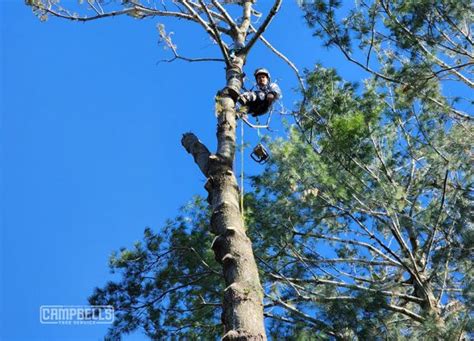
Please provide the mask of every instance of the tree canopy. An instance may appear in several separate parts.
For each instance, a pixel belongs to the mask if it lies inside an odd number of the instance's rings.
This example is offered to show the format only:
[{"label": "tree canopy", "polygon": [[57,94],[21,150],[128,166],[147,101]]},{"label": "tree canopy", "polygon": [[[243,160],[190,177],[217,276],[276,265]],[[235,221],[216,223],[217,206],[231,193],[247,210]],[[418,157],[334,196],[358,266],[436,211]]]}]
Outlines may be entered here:
[{"label": "tree canopy", "polygon": [[[318,41],[341,52],[353,66],[366,71],[367,78],[355,83],[345,81],[336,70],[319,65],[305,72],[301,100],[293,110],[295,121],[288,129],[288,137],[276,139],[271,143],[271,158],[261,175],[251,177],[252,189],[244,198],[245,224],[252,240],[264,291],[264,312],[269,335],[275,338],[363,340],[376,339],[458,340],[473,334],[472,313],[474,230],[472,224],[473,175],[470,163],[473,139],[470,90],[473,86],[473,41],[471,29],[474,12],[471,1],[359,1],[352,8],[344,7],[340,1],[300,1],[303,15]],[[209,217],[204,199],[197,197],[159,231],[145,230],[143,241],[116,253],[110,260],[111,269],[119,273],[121,278],[97,289],[90,299],[92,304],[110,304],[116,307],[116,320],[109,333],[113,339],[139,328],[154,340],[167,337],[216,338],[220,335],[220,297],[222,290],[221,272],[210,248]]]}]

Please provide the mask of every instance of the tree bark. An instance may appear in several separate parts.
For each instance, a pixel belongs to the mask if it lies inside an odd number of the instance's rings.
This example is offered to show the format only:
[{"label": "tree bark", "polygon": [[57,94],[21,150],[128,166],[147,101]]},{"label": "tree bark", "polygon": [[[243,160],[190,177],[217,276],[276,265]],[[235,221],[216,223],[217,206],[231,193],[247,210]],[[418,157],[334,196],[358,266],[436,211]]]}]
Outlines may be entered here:
[{"label": "tree bark", "polygon": [[188,152],[192,154],[196,163],[207,178],[205,188],[209,194],[208,199],[212,212],[210,227],[212,233],[216,235],[212,244],[216,260],[222,265],[224,278],[226,287],[224,293],[222,319],[224,330],[223,340],[266,340],[263,312],[263,293],[250,239],[247,237],[239,205],[239,189],[233,169],[236,141],[236,121],[235,102],[228,90],[229,86],[240,91],[242,83],[242,70],[245,60],[245,56],[235,56],[226,70],[227,86],[217,95],[217,153],[211,154],[208,150],[192,133],[188,133],[183,136],[182,143]]}]

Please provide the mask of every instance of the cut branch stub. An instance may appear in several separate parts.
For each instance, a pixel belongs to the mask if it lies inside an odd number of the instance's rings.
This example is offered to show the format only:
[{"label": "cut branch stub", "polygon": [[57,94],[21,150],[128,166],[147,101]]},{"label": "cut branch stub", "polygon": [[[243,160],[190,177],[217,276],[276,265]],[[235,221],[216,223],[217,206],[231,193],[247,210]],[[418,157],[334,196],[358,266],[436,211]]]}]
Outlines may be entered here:
[{"label": "cut branch stub", "polygon": [[209,158],[211,154],[206,146],[201,142],[199,140],[193,133],[185,133],[182,137],[181,142],[183,146],[187,152],[193,155],[194,160],[199,167],[203,174],[207,177],[209,165]]}]

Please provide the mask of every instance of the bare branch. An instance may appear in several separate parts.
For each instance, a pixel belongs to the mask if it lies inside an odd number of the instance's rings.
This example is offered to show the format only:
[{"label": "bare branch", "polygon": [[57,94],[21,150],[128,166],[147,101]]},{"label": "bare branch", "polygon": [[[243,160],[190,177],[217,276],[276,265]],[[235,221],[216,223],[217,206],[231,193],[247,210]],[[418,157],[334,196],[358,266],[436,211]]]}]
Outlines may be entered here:
[{"label": "bare branch", "polygon": [[238,28],[236,24],[233,20],[232,18],[222,5],[216,0],[212,0],[212,2],[213,4],[222,15],[225,20],[226,23],[230,26],[232,31],[235,32],[239,31],[238,30]]},{"label": "bare branch", "polygon": [[377,293],[384,295],[384,296],[397,297],[413,302],[421,304],[425,302],[425,300],[415,296],[394,292],[389,291],[381,289],[370,288],[359,285],[342,282],[323,279],[318,278],[312,279],[303,279],[287,277],[279,276],[272,274],[269,275],[276,280],[290,282],[299,284],[304,283],[313,283],[316,285],[321,284],[330,285],[352,289]]},{"label": "bare branch", "polygon": [[349,240],[335,237],[331,237],[320,234],[314,233],[307,233],[307,234],[299,232],[295,230],[293,230],[293,234],[316,238],[343,243],[362,246],[368,249],[391,262],[393,262],[393,264],[399,266],[403,266],[399,262],[391,258],[378,249],[372,245],[367,243],[355,240]]},{"label": "bare branch", "polygon": [[375,14],[372,14],[371,32],[371,38],[369,48],[366,59],[366,66],[369,67],[370,59],[372,50],[374,45],[375,29]]},{"label": "bare branch", "polygon": [[244,4],[244,8],[242,18],[242,23],[239,30],[244,34],[246,34],[250,25],[251,16],[252,12],[252,5],[253,1],[249,0],[247,0]]},{"label": "bare branch", "polygon": [[389,169],[386,164],[382,155],[382,152],[379,146],[376,142],[374,137],[371,133],[370,138],[373,146],[377,157],[381,163],[383,172],[391,184],[394,186],[395,182]]},{"label": "bare branch", "polygon": [[[299,85],[303,93],[306,89],[303,78],[300,74],[299,71],[293,62],[282,53],[273,46],[262,34],[259,38],[264,44],[266,46],[276,55],[289,65],[289,66],[294,72],[299,82]],[[251,25],[250,24],[250,29],[252,32],[256,32],[256,29]]]},{"label": "bare branch", "polygon": [[313,259],[305,257],[301,257],[301,261],[302,260],[308,263],[315,264],[323,264],[342,263],[361,264],[373,266],[383,266],[400,267],[396,264],[388,261],[379,261],[371,260],[360,258],[329,258]]},{"label": "bare branch", "polygon": [[[226,22],[226,18],[221,14],[215,11],[213,11],[208,7],[206,5],[207,10],[215,20]],[[232,29],[227,28],[222,26],[217,26],[217,23],[216,25],[219,32],[224,33],[231,37],[232,37],[233,34]],[[190,5],[200,11],[204,9],[203,8],[202,5],[191,1],[189,4]]]},{"label": "bare branch", "polygon": [[451,26],[455,28],[458,32],[462,34],[463,38],[464,38],[469,42],[471,46],[474,45],[474,42],[470,34],[467,34],[461,29],[453,22],[449,15],[448,14],[447,16],[445,12],[440,10],[439,7],[435,6],[435,7],[437,11],[447,22],[451,24]]},{"label": "bare branch", "polygon": [[161,39],[172,52],[174,55],[174,57],[170,59],[166,60],[162,60],[157,63],[164,62],[172,62],[178,59],[183,60],[189,62],[225,62],[225,60],[221,58],[191,58],[180,56],[177,51],[177,47],[173,42],[171,36],[171,34],[167,34],[165,30],[163,25],[159,24],[158,27],[159,34]]},{"label": "bare branch", "polygon": [[225,60],[226,64],[226,65],[230,65],[230,59],[228,54],[228,50],[224,43],[215,23],[214,20],[207,7],[203,2],[202,0],[199,0],[199,4],[200,3],[208,18],[211,26],[214,31],[215,39],[218,44],[219,48],[220,48]]},{"label": "bare branch", "polygon": [[199,23],[212,38],[217,42],[219,42],[219,37],[215,35],[215,32],[204,19],[201,18],[201,17],[194,9],[187,0],[177,0],[183,5],[184,5],[191,15],[194,20]]},{"label": "bare branch", "polygon": [[297,321],[290,319],[286,318],[282,316],[275,315],[271,313],[267,312],[265,312],[264,315],[266,317],[290,324],[291,325],[295,323]]},{"label": "bare branch", "polygon": [[95,11],[97,15],[100,15],[104,13],[102,12],[101,12],[95,7],[93,2],[91,0],[87,0],[87,2],[91,8]]},{"label": "bare branch", "polygon": [[138,14],[143,17],[153,17],[157,16],[164,17],[174,17],[178,18],[193,21],[197,21],[190,15],[182,12],[164,11],[149,8],[138,5],[121,10],[116,11],[106,12],[96,10],[97,15],[91,16],[90,17],[84,16],[78,16],[70,14],[65,14],[46,6],[42,3],[36,2],[30,6],[36,9],[52,15],[56,17],[74,21],[85,22],[110,17],[114,17],[124,15],[136,15]]},{"label": "bare branch", "polygon": [[157,63],[164,62],[170,63],[176,60],[182,60],[188,62],[225,62],[225,60],[221,58],[194,58],[184,57],[177,54],[175,54],[174,57],[166,60],[161,60]]},{"label": "bare branch", "polygon": [[441,219],[441,216],[444,208],[446,193],[447,183],[449,172],[449,170],[446,170],[443,185],[442,195],[439,209],[437,219],[428,240],[424,246],[425,262],[424,267],[426,268],[433,244]]},{"label": "bare branch", "polygon": [[442,108],[445,108],[450,111],[459,117],[466,120],[472,120],[473,118],[467,114],[459,110],[457,110],[451,107],[447,108],[446,107],[446,105],[442,103],[437,99],[430,96],[425,97],[432,102],[436,104]]},{"label": "bare branch", "polygon": [[374,234],[358,219],[350,212],[342,207],[332,204],[322,197],[330,206],[342,211],[348,216],[359,226],[368,234],[370,238],[375,240],[381,247],[395,258],[413,277],[417,281],[420,286],[422,286],[422,282],[419,277],[418,272],[413,270],[403,259],[399,256],[388,246],[379,238]]},{"label": "bare branch", "polygon": [[203,174],[207,177],[209,162],[209,158],[211,154],[206,146],[202,143],[199,140],[193,133],[184,133],[181,142],[183,146],[187,152],[193,155],[194,160],[199,167]]},{"label": "bare branch", "polygon": [[445,268],[441,290],[437,299],[437,304],[439,305],[444,294],[447,288],[446,289],[447,284],[447,280],[449,271],[449,262],[451,261],[451,257],[452,249],[450,248],[449,247],[448,252],[445,264],[444,263]]},{"label": "bare branch", "polygon": [[414,320],[421,323],[425,321],[425,319],[421,316],[405,308],[390,304],[389,303],[386,307],[391,310],[405,315],[410,317]]},{"label": "bare branch", "polygon": [[244,53],[248,53],[248,52],[263,33],[266,29],[274,17],[277,13],[281,5],[282,1],[283,0],[275,0],[275,2],[269,13],[262,24],[257,31],[243,49]]}]

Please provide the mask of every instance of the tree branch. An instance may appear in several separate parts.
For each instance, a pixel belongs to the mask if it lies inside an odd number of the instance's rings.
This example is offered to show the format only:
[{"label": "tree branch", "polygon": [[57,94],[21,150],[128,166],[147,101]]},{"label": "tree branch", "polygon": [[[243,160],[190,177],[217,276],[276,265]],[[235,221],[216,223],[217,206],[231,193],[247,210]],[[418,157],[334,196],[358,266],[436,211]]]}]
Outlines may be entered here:
[{"label": "tree branch", "polygon": [[391,258],[378,249],[372,245],[364,242],[354,240],[350,240],[334,237],[329,237],[321,234],[313,233],[302,233],[295,230],[293,230],[293,233],[297,235],[305,236],[306,237],[310,237],[343,243],[362,246],[370,250],[383,258],[387,259],[388,261],[393,262],[393,264],[401,267],[402,265],[397,261]]},{"label": "tree branch", "polygon": [[318,278],[312,279],[303,279],[286,277],[282,276],[278,276],[273,274],[269,274],[273,279],[281,281],[288,281],[294,283],[313,283],[316,285],[321,284],[330,285],[352,289],[377,293],[384,295],[384,296],[397,297],[413,302],[418,303],[424,303],[426,300],[414,296],[400,293],[388,291],[382,289],[370,288],[359,285],[323,279]]},{"label": "tree branch", "polygon": [[283,0],[275,0],[275,2],[269,13],[262,24],[257,31],[243,49],[243,52],[246,54],[252,47],[266,29],[274,17],[277,13],[281,5],[282,1]]},{"label": "tree branch", "polygon": [[64,14],[54,10],[50,7],[46,7],[43,3],[35,2],[31,4],[32,7],[45,13],[50,14],[56,17],[74,21],[85,22],[104,18],[125,15],[135,15],[138,13],[142,16],[150,16],[175,17],[192,21],[196,21],[192,16],[182,12],[164,11],[149,8],[138,5],[128,8],[121,10],[104,13],[104,12],[101,13],[95,12],[99,14],[90,17],[84,16],[77,16],[70,14]]},{"label": "tree branch", "polygon": [[238,28],[236,24],[233,20],[232,18],[221,4],[216,0],[212,0],[213,5],[216,7],[219,12],[220,12],[227,23],[231,28],[231,29],[235,34],[238,30]]},{"label": "tree branch", "polygon": [[242,23],[239,29],[241,33],[246,34],[250,25],[252,10],[252,5],[253,1],[249,0],[246,0],[243,7]]},{"label": "tree branch", "polygon": [[[350,53],[340,44],[338,35],[336,33],[333,42],[339,49],[343,54],[347,60],[357,65],[363,69],[371,74],[384,80],[392,83],[399,84],[408,88],[412,88],[414,87],[410,84],[386,75],[376,71],[367,66],[355,59],[351,57]],[[472,117],[467,114],[452,107],[449,107],[448,110],[457,116],[463,119],[468,120],[472,120]],[[427,96],[421,92],[420,96],[421,95],[425,96],[425,98],[436,104],[442,108],[446,108],[446,106],[438,100],[430,96]],[[315,20],[327,34],[332,37],[331,31],[319,20]]]},{"label": "tree branch", "polygon": [[450,66],[440,59],[435,55],[429,51],[416,35],[415,35],[393,15],[388,6],[384,1],[380,1],[381,4],[390,19],[400,27],[406,34],[412,38],[414,42],[418,45],[425,55],[431,59],[437,64],[444,69],[457,77],[469,86],[474,88],[474,82],[473,82],[460,73],[454,68],[450,68]]},{"label": "tree branch", "polygon": [[[266,46],[276,55],[284,61],[294,72],[299,82],[300,87],[303,92],[303,94],[306,89],[303,78],[300,74],[299,71],[293,62],[282,53],[273,46],[262,34],[259,38],[264,44]],[[252,32],[256,32],[256,29],[251,25],[250,24],[250,29]]]},{"label": "tree branch", "polygon": [[165,43],[168,48],[170,48],[174,56],[173,58],[166,60],[161,60],[157,63],[164,62],[172,62],[178,59],[183,60],[189,62],[225,62],[225,60],[221,58],[190,58],[181,56],[178,54],[176,45],[173,42],[171,38],[171,34],[167,34],[164,28],[164,25],[159,24],[161,25],[158,25],[158,29],[161,40]]},{"label": "tree branch", "polygon": [[330,330],[328,326],[324,322],[314,318],[308,315],[297,309],[291,305],[286,303],[280,299],[273,299],[270,297],[271,300],[278,305],[284,308],[295,315],[300,317],[313,324],[318,328],[332,336],[336,336],[336,333],[334,331]]},{"label": "tree branch", "polygon": [[446,195],[447,182],[449,173],[449,170],[446,170],[444,179],[443,184],[442,196],[438,213],[437,219],[434,226],[432,231],[428,240],[423,247],[425,256],[425,260],[424,269],[427,266],[431,251],[434,239],[438,229],[441,219],[441,217],[444,207]]},{"label": "tree branch", "polygon": [[199,167],[203,174],[207,177],[208,170],[209,166],[209,158],[211,154],[206,146],[201,142],[199,140],[193,133],[185,133],[181,139],[181,143],[188,153],[192,154],[195,162]]},{"label": "tree branch", "polygon": [[214,31],[215,39],[219,47],[220,48],[226,63],[226,65],[230,65],[230,60],[227,47],[226,48],[225,44],[222,39],[212,16],[209,11],[207,7],[203,2],[202,0],[199,0],[199,4],[200,3],[208,18],[211,26]]},{"label": "tree branch", "polygon": [[422,323],[426,320],[423,317],[411,311],[406,308],[401,307],[390,304],[387,304],[386,307],[391,310],[405,315],[408,316],[414,320],[418,322]]},{"label": "tree branch", "polygon": [[220,36],[216,36],[213,30],[206,21],[202,19],[200,15],[196,12],[187,0],[178,0],[182,5],[186,7],[186,8],[189,12],[194,20],[200,24],[211,37],[212,38],[218,43],[220,38],[218,37]]}]

